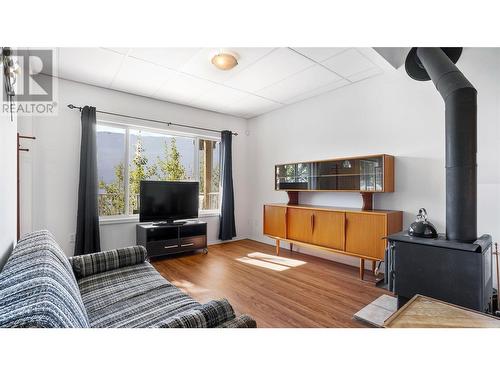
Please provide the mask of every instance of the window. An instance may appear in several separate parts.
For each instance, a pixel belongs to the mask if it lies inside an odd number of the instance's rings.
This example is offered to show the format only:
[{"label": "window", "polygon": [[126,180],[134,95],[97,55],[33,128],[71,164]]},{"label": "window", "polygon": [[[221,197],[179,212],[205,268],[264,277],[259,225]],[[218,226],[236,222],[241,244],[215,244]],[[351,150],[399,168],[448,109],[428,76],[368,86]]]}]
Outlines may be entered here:
[{"label": "window", "polygon": [[97,158],[98,170],[99,192],[98,200],[99,214],[103,216],[121,215],[125,214],[125,187],[124,183],[125,175],[125,165],[126,133],[125,129],[100,125],[97,125]]},{"label": "window", "polygon": [[214,138],[179,135],[169,132],[113,124],[105,122],[99,122],[97,126],[97,154],[99,189],[99,195],[98,199],[100,216],[128,216],[137,215],[139,211],[139,189],[141,180],[186,181],[200,181],[199,207],[201,211],[218,212],[220,207],[220,141]]},{"label": "window", "polygon": [[176,136],[148,131],[129,129],[129,187],[128,185],[129,196],[128,215],[139,214],[139,198],[140,180],[146,180],[181,181],[197,180],[194,171],[195,147],[196,139],[187,137]]},{"label": "window", "polygon": [[220,142],[212,140],[200,139],[199,146],[199,156],[200,206],[202,210],[218,210],[220,206]]}]

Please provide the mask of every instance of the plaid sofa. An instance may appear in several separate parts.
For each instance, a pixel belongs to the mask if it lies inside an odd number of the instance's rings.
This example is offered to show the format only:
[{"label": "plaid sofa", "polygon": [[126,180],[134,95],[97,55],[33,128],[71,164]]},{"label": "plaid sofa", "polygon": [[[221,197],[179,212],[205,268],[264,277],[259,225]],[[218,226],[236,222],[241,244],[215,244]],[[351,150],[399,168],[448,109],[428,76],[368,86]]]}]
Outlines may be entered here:
[{"label": "plaid sofa", "polygon": [[236,317],[233,308],[226,299],[214,300],[202,305],[184,293],[161,276],[147,260],[146,250],[140,246],[136,246],[69,258],[65,256],[50,232],[43,230],[28,234],[19,241],[0,274],[0,327],[75,327],[80,328],[95,327],[208,328],[218,327],[223,328],[257,327],[255,321],[247,315]]}]

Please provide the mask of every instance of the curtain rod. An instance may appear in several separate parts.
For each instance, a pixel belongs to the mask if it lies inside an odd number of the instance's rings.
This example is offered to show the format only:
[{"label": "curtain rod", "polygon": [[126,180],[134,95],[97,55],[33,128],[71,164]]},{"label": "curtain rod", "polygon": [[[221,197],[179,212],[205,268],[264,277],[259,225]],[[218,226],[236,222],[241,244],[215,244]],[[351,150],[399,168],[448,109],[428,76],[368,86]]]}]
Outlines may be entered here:
[{"label": "curtain rod", "polygon": [[[158,123],[163,124],[169,126],[173,125],[174,126],[200,130],[212,132],[220,133],[220,131],[212,129],[194,126],[170,122],[139,117],[110,112],[105,111],[101,111],[96,109],[96,112],[99,113],[118,116],[128,118]],[[83,107],[76,106],[72,104],[66,106],[70,109],[78,109],[81,113]],[[232,135],[237,136],[239,133],[231,132]]]}]

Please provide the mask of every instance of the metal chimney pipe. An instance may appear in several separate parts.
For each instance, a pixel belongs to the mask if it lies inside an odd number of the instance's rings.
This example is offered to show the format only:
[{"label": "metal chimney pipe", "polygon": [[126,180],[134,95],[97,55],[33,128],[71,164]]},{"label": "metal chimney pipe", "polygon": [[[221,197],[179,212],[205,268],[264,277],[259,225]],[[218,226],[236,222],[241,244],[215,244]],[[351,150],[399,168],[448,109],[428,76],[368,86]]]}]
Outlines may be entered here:
[{"label": "metal chimney pipe", "polygon": [[445,132],[446,154],[446,235],[448,239],[465,242],[474,242],[477,238],[477,162],[476,158],[477,148],[477,91],[454,64],[458,59],[461,53],[461,48],[426,48],[420,47],[412,49],[406,60],[406,70],[411,77],[420,80],[432,80],[445,103]]}]

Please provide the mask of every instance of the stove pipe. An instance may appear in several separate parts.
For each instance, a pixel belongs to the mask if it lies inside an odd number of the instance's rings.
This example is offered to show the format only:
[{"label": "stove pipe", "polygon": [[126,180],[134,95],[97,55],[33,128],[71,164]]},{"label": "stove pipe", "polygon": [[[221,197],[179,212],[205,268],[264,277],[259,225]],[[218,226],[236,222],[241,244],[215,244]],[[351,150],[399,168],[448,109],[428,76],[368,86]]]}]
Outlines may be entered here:
[{"label": "stove pipe", "polygon": [[462,48],[428,48],[418,47],[411,50],[407,57],[405,65],[407,73],[414,79],[422,81],[431,79],[445,102],[445,132],[446,154],[446,239],[464,242],[474,242],[477,238],[477,164],[476,160],[477,146],[477,91],[455,65],[462,52]]}]

